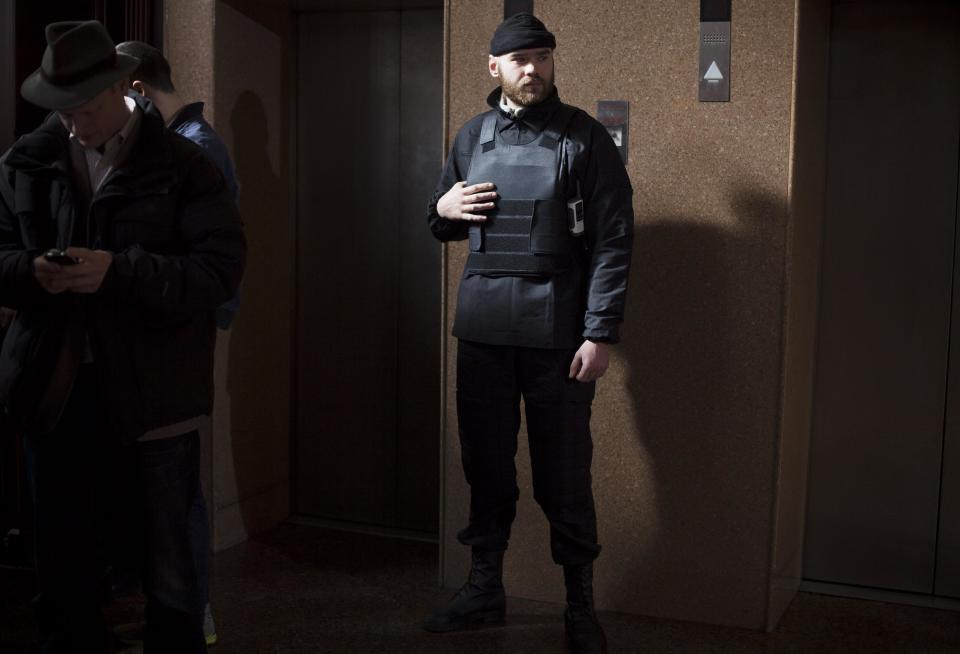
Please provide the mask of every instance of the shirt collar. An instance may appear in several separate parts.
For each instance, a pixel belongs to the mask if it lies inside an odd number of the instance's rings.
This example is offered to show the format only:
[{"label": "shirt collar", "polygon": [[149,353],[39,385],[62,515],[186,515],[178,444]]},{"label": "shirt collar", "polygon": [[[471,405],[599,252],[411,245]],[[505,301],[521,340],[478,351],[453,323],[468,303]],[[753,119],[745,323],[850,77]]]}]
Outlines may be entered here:
[{"label": "shirt collar", "polygon": [[515,109],[509,106],[504,95],[502,93],[498,107],[501,112],[515,119],[522,119],[523,115],[527,112],[528,107],[522,107]]},{"label": "shirt collar", "polygon": [[523,123],[531,129],[537,132],[542,131],[560,103],[559,96],[556,88],[550,97],[538,104],[523,108],[517,111],[511,111],[503,101],[501,89],[497,88],[487,98],[487,104],[498,111],[501,118],[498,122],[498,129],[502,131],[510,127],[517,122]]}]

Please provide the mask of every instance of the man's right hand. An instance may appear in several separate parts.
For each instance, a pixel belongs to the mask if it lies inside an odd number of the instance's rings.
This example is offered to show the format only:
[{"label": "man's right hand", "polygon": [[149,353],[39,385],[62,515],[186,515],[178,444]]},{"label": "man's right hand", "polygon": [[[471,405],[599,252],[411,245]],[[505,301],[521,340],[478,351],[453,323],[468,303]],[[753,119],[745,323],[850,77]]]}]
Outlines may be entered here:
[{"label": "man's right hand", "polygon": [[443,218],[451,220],[477,221],[481,222],[486,220],[486,216],[476,213],[494,208],[497,195],[494,191],[495,185],[491,183],[483,183],[467,186],[462,181],[456,183],[450,190],[439,199],[437,206],[437,213]]},{"label": "man's right hand", "polygon": [[33,260],[35,277],[39,283],[48,293],[57,294],[67,290],[68,284],[61,274],[62,265],[47,261],[43,254]]}]

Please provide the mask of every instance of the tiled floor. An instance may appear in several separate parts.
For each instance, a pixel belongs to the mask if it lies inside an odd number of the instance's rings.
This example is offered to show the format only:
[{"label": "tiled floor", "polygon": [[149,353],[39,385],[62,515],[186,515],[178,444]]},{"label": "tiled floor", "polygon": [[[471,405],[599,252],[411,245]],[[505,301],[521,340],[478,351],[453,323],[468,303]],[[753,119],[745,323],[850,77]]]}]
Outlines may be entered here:
[{"label": "tiled floor", "polygon": [[[449,595],[436,587],[436,545],[286,524],[257,539],[217,555],[213,564],[213,603],[220,641],[211,651],[215,654],[311,653],[360,654],[542,654],[564,651],[562,607],[537,602],[510,600],[507,626],[443,635],[428,634],[418,624],[427,611]],[[960,652],[960,614],[948,611],[800,594],[773,634],[607,613],[601,615],[610,643],[610,653],[716,653],[745,654],[882,652],[899,653]],[[22,573],[0,571],[4,614],[0,622],[0,653],[27,652],[31,629],[27,607],[30,577]],[[116,621],[130,616],[130,607],[121,606],[110,614]]]}]

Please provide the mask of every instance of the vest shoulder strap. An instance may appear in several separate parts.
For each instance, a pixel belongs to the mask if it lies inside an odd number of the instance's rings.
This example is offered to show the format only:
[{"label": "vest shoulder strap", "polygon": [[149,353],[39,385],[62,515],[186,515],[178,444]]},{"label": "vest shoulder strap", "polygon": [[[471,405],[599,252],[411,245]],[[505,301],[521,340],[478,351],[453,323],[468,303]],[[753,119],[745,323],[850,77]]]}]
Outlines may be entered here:
[{"label": "vest shoulder strap", "polygon": [[548,143],[544,143],[545,146],[553,147],[561,141],[568,128],[569,125],[573,118],[580,110],[572,106],[561,103],[542,132],[547,140],[552,140],[552,144]]},{"label": "vest shoulder strap", "polygon": [[495,111],[490,111],[484,116],[479,141],[480,146],[485,146],[489,143],[493,143],[495,140],[495,136],[497,116]]}]

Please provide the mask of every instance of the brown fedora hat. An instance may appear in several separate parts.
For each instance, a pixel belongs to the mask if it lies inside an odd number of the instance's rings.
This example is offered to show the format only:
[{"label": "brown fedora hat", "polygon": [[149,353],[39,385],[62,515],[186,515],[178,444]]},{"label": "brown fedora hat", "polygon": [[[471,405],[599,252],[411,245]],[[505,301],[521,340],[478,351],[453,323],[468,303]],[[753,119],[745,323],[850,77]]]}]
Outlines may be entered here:
[{"label": "brown fedora hat", "polygon": [[97,21],[69,22],[52,23],[46,26],[45,33],[47,44],[40,67],[23,82],[20,92],[24,99],[43,108],[54,110],[64,110],[82,105],[118,81],[127,77],[140,63],[135,57],[116,53],[113,41],[103,25]]}]

